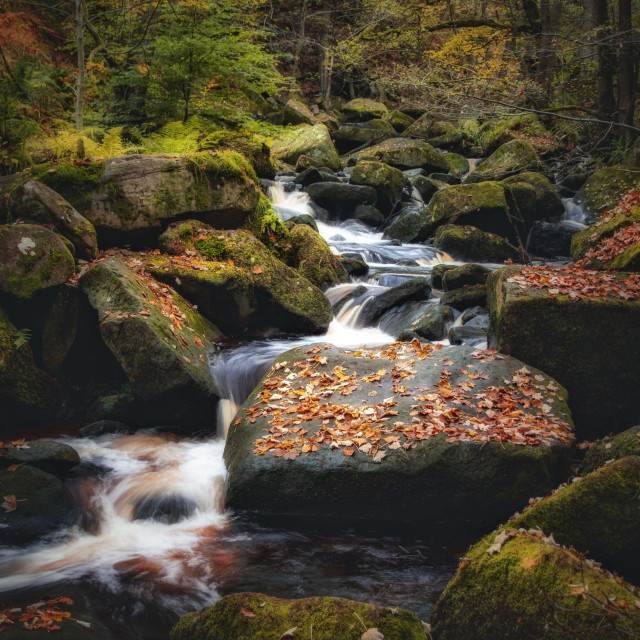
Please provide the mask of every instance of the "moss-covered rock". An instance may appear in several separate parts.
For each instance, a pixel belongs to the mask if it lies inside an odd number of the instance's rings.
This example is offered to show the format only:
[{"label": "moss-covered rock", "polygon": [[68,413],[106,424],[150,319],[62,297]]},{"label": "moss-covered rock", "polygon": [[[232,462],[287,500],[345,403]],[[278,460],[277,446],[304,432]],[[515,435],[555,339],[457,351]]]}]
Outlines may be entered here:
[{"label": "moss-covered rock", "polygon": [[[273,256],[263,244],[247,231],[219,231],[199,226],[193,241],[193,248],[199,255],[173,260],[165,256],[146,256],[145,265],[156,278],[176,288],[188,299],[197,304],[201,313],[213,322],[227,335],[236,337],[259,336],[288,333],[298,334],[321,333],[327,329],[332,317],[330,304],[321,291],[302,275]],[[171,252],[177,255],[189,253],[188,230],[189,221],[172,225],[160,239],[161,246],[170,246]],[[296,236],[302,237],[305,231],[297,231]],[[174,239],[182,237],[180,244]]]},{"label": "moss-covered rock", "polygon": [[314,124],[315,120],[314,116],[310,109],[300,100],[293,98],[288,100],[284,107],[282,124],[287,125],[310,124]]},{"label": "moss-covered rock", "polygon": [[56,476],[61,479],[65,478],[70,470],[81,462],[76,450],[68,444],[61,442],[42,440],[36,440],[27,442],[18,446],[12,445],[3,450],[3,456],[0,460],[0,468],[5,468],[14,464],[26,464]]},{"label": "moss-covered rock", "polygon": [[404,131],[404,135],[408,137],[421,138],[429,138],[429,130],[431,126],[436,120],[432,113],[429,112],[423,113]]},{"label": "moss-covered rock", "polygon": [[370,160],[382,162],[403,171],[408,169],[423,168],[427,173],[438,172],[449,173],[449,163],[444,154],[437,151],[430,145],[423,141],[404,138],[392,138],[383,142],[358,152],[351,156],[350,162],[355,163],[364,160]]},{"label": "moss-covered rock", "polygon": [[337,259],[326,242],[317,231],[306,225],[296,225],[291,231],[292,254],[291,258],[293,267],[308,280],[323,291],[331,287],[349,280],[349,276],[345,268]]},{"label": "moss-covered rock", "polygon": [[415,120],[413,117],[398,110],[393,110],[388,112],[384,119],[392,126],[397,133],[403,133]]},{"label": "moss-covered rock", "polygon": [[470,225],[485,231],[509,238],[515,235],[511,221],[504,187],[496,182],[484,182],[479,184],[455,185],[446,187],[435,194],[423,212],[429,218],[433,230],[442,225],[449,224]]},{"label": "moss-covered rock", "polygon": [[524,115],[508,116],[489,120],[478,126],[477,121],[468,131],[483,151],[483,155],[491,154],[502,145],[523,135],[531,137],[532,143],[536,137],[546,133],[546,129],[535,114],[522,114]]},{"label": "moss-covered rock", "polygon": [[436,230],[434,241],[435,246],[457,259],[496,263],[501,263],[507,260],[515,261],[519,259],[519,250],[505,239],[495,234],[486,232],[472,226],[444,225]]},{"label": "moss-covered rock", "polygon": [[478,284],[485,284],[487,277],[490,272],[488,268],[479,264],[470,263],[446,271],[442,278],[442,283],[444,291],[448,291],[467,286],[472,286]]},{"label": "moss-covered rock", "polygon": [[432,268],[431,273],[430,282],[433,289],[443,290],[443,278],[446,272],[457,267],[454,265],[445,264],[441,263],[436,265]]},{"label": "moss-covered rock", "polygon": [[401,213],[391,224],[384,229],[384,236],[405,243],[426,240],[432,228],[429,216],[426,213],[426,208],[419,212],[410,211]]},{"label": "moss-covered rock", "polygon": [[384,213],[389,213],[399,201],[402,195],[405,181],[404,174],[399,170],[383,163],[372,161],[361,161],[354,167],[349,179],[350,183],[357,185],[361,185],[373,187],[376,191],[377,195],[377,208]]},{"label": "moss-covered rock", "polygon": [[33,225],[0,225],[0,291],[20,300],[28,300],[41,290],[63,284],[75,271],[75,262],[65,243],[57,234],[44,227]]},{"label": "moss-covered rock", "polygon": [[446,157],[450,165],[449,173],[456,177],[461,178],[469,172],[470,166],[468,160],[464,156],[457,153],[449,152]]},{"label": "moss-covered rock", "polygon": [[[306,358],[299,349],[283,353],[244,404],[228,436],[224,456],[229,470],[228,507],[271,515],[285,515],[345,521],[388,521],[426,525],[430,531],[485,531],[535,495],[545,494],[563,478],[573,449],[567,406],[546,389],[556,384],[536,370],[527,384],[521,377],[522,363],[510,358],[479,357],[473,349],[463,346],[434,350],[417,342],[349,352],[328,346]],[[487,441],[467,433],[459,441],[440,432],[423,439],[412,435],[413,429],[429,424],[435,415],[445,415],[452,435],[455,430],[452,411],[462,419],[494,420],[464,403],[444,406],[437,398],[442,387],[445,395],[467,383],[469,370],[475,377],[471,405],[487,387],[504,387],[506,380],[522,380],[508,385],[515,399],[531,384],[538,387],[552,408],[547,416],[556,416],[560,438],[549,444],[522,446],[509,442]],[[309,399],[302,398],[308,378],[300,373],[310,366],[321,382]],[[534,429],[538,419],[516,399],[524,430]],[[285,427],[280,445],[270,449],[270,430],[276,423]],[[303,421],[294,426],[279,408],[280,404]],[[263,414],[263,397],[271,398],[270,410]],[[322,410],[313,409],[317,392]],[[356,426],[362,438],[349,430]]]},{"label": "moss-covered rock", "polygon": [[467,183],[475,183],[489,181],[499,181],[511,176],[527,171],[537,171],[541,166],[535,148],[528,142],[521,139],[516,139],[502,145],[490,156],[465,178]]},{"label": "moss-covered rock", "polygon": [[350,152],[366,143],[375,144],[397,136],[396,132],[390,124],[383,120],[377,119],[363,123],[347,124],[341,126],[333,135],[334,142],[339,153],[345,154]]},{"label": "moss-covered rock", "polygon": [[187,304],[178,294],[135,271],[132,267],[140,268],[140,261],[130,260],[128,265],[122,258],[111,257],[94,266],[81,277],[80,286],[98,315],[101,336],[129,379],[135,396],[148,404],[149,410],[148,421],[190,427],[210,425],[217,400],[217,391],[213,382],[207,359],[211,344],[210,340],[220,336],[219,332]]},{"label": "moss-covered rock", "polygon": [[436,305],[430,305],[423,315],[411,324],[411,330],[417,335],[427,340],[435,341],[444,339],[447,335],[447,331],[454,321],[453,313],[449,307],[445,305],[438,304]]},{"label": "moss-covered rock", "polygon": [[599,217],[606,211],[614,208],[631,189],[638,189],[640,185],[640,169],[622,165],[600,169],[594,172],[576,194],[575,199],[577,203],[582,205],[592,222]]},{"label": "moss-covered rock", "polygon": [[4,312],[0,308],[0,400],[2,407],[0,414],[0,430],[9,428],[13,429],[21,422],[51,418],[60,404],[62,394],[58,383],[35,365],[31,349],[24,334],[20,334]]},{"label": "moss-covered rock", "polygon": [[403,609],[381,607],[340,598],[316,597],[293,600],[281,599],[258,593],[239,593],[226,596],[211,607],[182,616],[171,632],[170,640],[221,640],[225,638],[236,640],[270,640],[284,636],[287,631],[291,631],[291,637],[310,638],[317,640],[360,640],[367,629],[377,629],[385,640],[422,640],[427,638],[422,622],[414,615]]},{"label": "moss-covered rock", "polygon": [[325,125],[319,124],[314,126],[306,125],[299,125],[290,129],[274,140],[271,146],[271,151],[274,158],[290,164],[295,165],[299,157],[305,154],[317,167],[327,167],[333,170],[339,170],[342,166],[340,159],[331,138],[329,130]]},{"label": "moss-covered rock", "polygon": [[[490,344],[501,351],[542,369],[560,381],[567,388],[578,436],[587,439],[621,431],[635,424],[640,413],[640,397],[636,392],[636,381],[640,375],[640,342],[633,340],[619,340],[621,335],[635,335],[640,317],[640,301],[626,301],[618,297],[581,297],[572,300],[568,295],[551,295],[547,289],[523,288],[511,278],[520,274],[518,267],[507,267],[491,274],[488,279],[488,300],[491,316]],[[623,283],[627,276],[623,273],[606,275]]]},{"label": "moss-covered rock", "polygon": [[342,108],[343,113],[347,121],[362,122],[378,118],[384,118],[388,113],[387,107],[382,103],[371,99],[363,98],[357,98],[346,103]]},{"label": "moss-covered rock", "polygon": [[613,436],[606,436],[593,444],[587,451],[578,473],[582,476],[590,473],[603,466],[609,462],[623,458],[627,456],[640,456],[640,426],[635,426],[620,433]]},{"label": "moss-covered rock", "polygon": [[470,308],[478,306],[484,307],[487,303],[487,289],[485,285],[476,284],[478,285],[466,286],[447,291],[441,296],[441,304],[450,306],[459,311],[463,311]]},{"label": "moss-covered rock", "polygon": [[439,183],[431,178],[421,175],[411,179],[411,185],[417,189],[425,204],[427,204],[433,196],[440,188]]},{"label": "moss-covered rock", "polygon": [[72,205],[52,189],[37,181],[30,180],[19,186],[11,192],[2,209],[2,216],[9,216],[14,220],[19,219],[24,222],[49,225],[53,225],[58,233],[68,239],[74,247],[76,257],[85,260],[94,260],[97,256],[97,245],[96,232],[93,224],[75,210]]},{"label": "moss-covered rock", "polygon": [[640,633],[640,620],[634,605],[637,595],[607,572],[600,569],[574,552],[560,547],[539,533],[518,532],[514,528],[488,535],[467,551],[456,574],[441,596],[431,616],[433,636],[439,640],[459,640],[464,637],[479,640],[565,640],[570,637],[586,640],[609,640],[629,631],[634,634]]},{"label": "moss-covered rock", "polygon": [[502,184],[511,187],[517,187],[518,185],[525,184],[533,187],[534,193],[534,206],[530,209],[524,203],[521,207],[517,197],[517,191],[513,191],[520,212],[525,218],[528,225],[530,225],[536,220],[553,220],[558,219],[564,214],[564,206],[561,199],[556,192],[553,186],[547,177],[540,173],[530,171],[526,171],[517,175],[503,180]]},{"label": "moss-covered rock", "polygon": [[12,510],[3,509],[0,513],[0,540],[6,544],[19,544],[33,540],[72,523],[73,508],[70,493],[58,478],[35,467],[24,464],[12,471],[5,469],[0,470],[0,491],[4,497],[15,496],[16,508]]},{"label": "moss-covered rock", "polygon": [[638,488],[640,484],[640,456],[628,456],[601,468],[559,490],[552,495],[536,503],[517,517],[510,520],[507,526],[518,529],[540,529],[547,535],[552,535],[557,543],[575,548],[601,562],[609,569],[617,571],[636,584],[640,576],[640,509],[638,505]]}]

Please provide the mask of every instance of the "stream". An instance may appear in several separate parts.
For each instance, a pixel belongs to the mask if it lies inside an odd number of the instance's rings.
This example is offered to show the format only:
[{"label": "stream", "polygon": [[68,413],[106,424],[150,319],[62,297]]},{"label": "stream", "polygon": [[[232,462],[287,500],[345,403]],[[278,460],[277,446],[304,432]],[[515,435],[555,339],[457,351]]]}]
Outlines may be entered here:
[{"label": "stream", "polygon": [[[255,341],[209,354],[213,377],[225,396],[218,406],[218,437],[212,440],[195,439],[149,430],[130,435],[107,435],[91,438],[61,438],[79,452],[82,463],[69,486],[79,507],[76,526],[24,548],[0,548],[0,599],[7,602],[31,602],[50,595],[66,595],[86,604],[97,637],[137,640],[167,638],[169,629],[183,613],[212,604],[224,594],[240,591],[256,591],[279,597],[339,596],[376,604],[406,608],[427,621],[434,602],[457,568],[456,554],[463,551],[468,540],[449,547],[428,532],[333,529],[299,529],[286,522],[256,523],[224,510],[225,468],[223,460],[224,436],[235,413],[279,353],[293,347],[325,341],[344,347],[390,343],[404,317],[423,314],[425,305],[438,303],[437,293],[427,302],[413,303],[383,317],[377,328],[361,328],[357,319],[362,308],[373,294],[419,275],[428,277],[434,264],[456,262],[430,246],[393,243],[353,219],[337,226],[318,221],[318,229],[337,255],[360,256],[371,267],[365,281],[339,285],[326,293],[333,304],[362,284],[367,291],[343,305],[324,336],[292,339]],[[283,180],[272,183],[269,195],[282,220],[311,211],[305,193],[287,190]],[[580,212],[570,207],[568,217],[578,221]]]}]

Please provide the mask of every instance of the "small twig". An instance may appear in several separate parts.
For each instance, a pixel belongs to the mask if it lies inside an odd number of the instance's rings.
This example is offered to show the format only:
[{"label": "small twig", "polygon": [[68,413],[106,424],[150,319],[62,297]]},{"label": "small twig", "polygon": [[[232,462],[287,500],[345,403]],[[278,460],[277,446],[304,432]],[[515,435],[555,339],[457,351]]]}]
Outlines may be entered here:
[{"label": "small twig", "polygon": [[368,632],[368,628],[367,627],[362,620],[358,615],[357,613],[353,612],[355,617],[359,620],[366,632],[367,630]]}]

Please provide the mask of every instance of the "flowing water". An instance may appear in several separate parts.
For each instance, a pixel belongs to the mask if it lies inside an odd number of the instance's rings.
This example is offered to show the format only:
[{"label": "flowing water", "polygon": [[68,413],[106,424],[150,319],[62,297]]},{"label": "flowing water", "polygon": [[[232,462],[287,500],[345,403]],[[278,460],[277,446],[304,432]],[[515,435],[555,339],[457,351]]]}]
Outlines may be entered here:
[{"label": "flowing water", "polygon": [[[340,285],[326,292],[333,305],[360,285],[365,291],[342,306],[324,336],[292,339],[256,341],[211,353],[212,376],[225,397],[218,405],[218,438],[196,440],[150,430],[132,435],[106,435],[99,437],[62,439],[78,451],[82,462],[70,484],[79,510],[76,525],[26,548],[0,548],[0,599],[8,603],[35,601],[50,594],[67,594],[84,603],[94,622],[94,629],[108,639],[164,639],[180,614],[211,604],[226,593],[251,590],[285,598],[325,595],[340,596],[384,605],[405,607],[427,620],[433,601],[456,569],[454,554],[465,547],[449,548],[435,542],[438,536],[407,531],[300,530],[285,522],[255,524],[224,510],[225,468],[223,458],[225,432],[234,414],[278,354],[290,348],[317,342],[330,342],[340,346],[377,345],[391,341],[403,319],[417,317],[430,302],[411,303],[385,316],[377,328],[361,328],[358,319],[363,307],[374,294],[418,275],[429,276],[432,266],[441,262],[454,263],[451,257],[425,245],[397,245],[353,220],[336,226],[318,221],[319,230],[336,254],[361,257],[371,267],[366,281]],[[287,191],[279,181],[270,189],[270,197],[283,220],[310,211],[306,193]]]}]

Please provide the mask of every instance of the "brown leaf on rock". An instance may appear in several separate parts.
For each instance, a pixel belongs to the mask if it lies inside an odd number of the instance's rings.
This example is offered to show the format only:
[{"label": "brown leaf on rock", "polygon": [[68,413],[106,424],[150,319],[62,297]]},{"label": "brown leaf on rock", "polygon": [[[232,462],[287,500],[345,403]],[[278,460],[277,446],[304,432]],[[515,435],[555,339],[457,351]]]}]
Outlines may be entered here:
[{"label": "brown leaf on rock", "polygon": [[241,609],[241,613],[244,617],[248,618],[252,618],[256,617],[256,614],[249,609],[246,608],[242,608],[244,609]]},{"label": "brown leaf on rock", "polygon": [[296,626],[286,631],[281,635],[280,640],[287,640],[293,638],[298,629],[298,627]]},{"label": "brown leaf on rock", "polygon": [[529,557],[524,559],[520,565],[520,567],[526,570],[533,568],[539,565],[540,563],[540,558],[535,558]]},{"label": "brown leaf on rock", "polygon": [[384,635],[376,628],[370,628],[361,636],[361,640],[384,640]]}]

